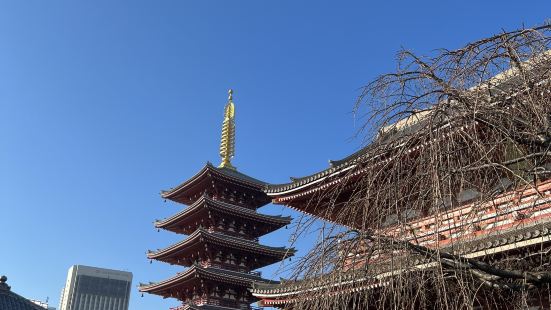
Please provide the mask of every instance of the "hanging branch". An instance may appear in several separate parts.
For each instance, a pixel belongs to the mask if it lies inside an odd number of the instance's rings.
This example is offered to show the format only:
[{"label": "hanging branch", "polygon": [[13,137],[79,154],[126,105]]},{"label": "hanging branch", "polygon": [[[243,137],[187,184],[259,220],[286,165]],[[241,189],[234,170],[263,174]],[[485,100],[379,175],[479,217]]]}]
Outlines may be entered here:
[{"label": "hanging branch", "polygon": [[[547,270],[551,259],[543,249],[531,248],[527,259],[512,259],[518,254],[513,251],[473,258],[465,257],[467,243],[438,233],[442,221],[435,221],[430,240],[414,231],[410,221],[421,217],[444,218],[450,210],[471,203],[470,211],[454,221],[460,227],[476,227],[481,207],[494,205],[498,196],[509,190],[533,190],[540,199],[548,196],[538,189],[538,184],[548,179],[551,166],[549,151],[551,147],[551,51],[551,25],[545,24],[534,28],[503,32],[491,37],[470,43],[457,50],[441,49],[428,56],[422,56],[407,50],[398,53],[398,70],[379,77],[364,87],[355,107],[355,113],[363,124],[357,134],[365,138],[366,148],[356,160],[355,168],[337,177],[347,180],[327,188],[311,197],[308,206],[319,217],[329,219],[336,224],[319,226],[312,218],[297,226],[297,236],[314,227],[319,233],[319,242],[307,256],[294,260],[294,281],[286,283],[302,293],[292,304],[292,309],[365,309],[371,307],[378,309],[469,309],[476,306],[490,308],[526,308],[529,299],[548,293],[551,275]],[[437,244],[444,238],[449,238],[448,251],[421,245],[421,238]],[[504,214],[516,214],[505,205],[498,211]],[[418,269],[419,261],[428,260],[433,263]],[[499,237],[500,231],[495,231],[492,236]]]}]

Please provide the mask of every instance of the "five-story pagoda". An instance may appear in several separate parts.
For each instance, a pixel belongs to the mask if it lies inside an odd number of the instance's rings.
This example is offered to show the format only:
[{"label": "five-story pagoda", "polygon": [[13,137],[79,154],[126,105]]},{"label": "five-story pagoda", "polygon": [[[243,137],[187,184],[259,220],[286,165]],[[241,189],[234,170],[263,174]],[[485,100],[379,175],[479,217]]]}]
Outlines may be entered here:
[{"label": "five-story pagoda", "polygon": [[259,244],[258,238],[290,223],[290,217],[271,216],[258,213],[256,209],[269,203],[270,199],[263,191],[265,183],[238,172],[231,162],[234,152],[235,134],[234,107],[231,89],[225,110],[220,151],[222,161],[218,168],[209,163],[194,176],[176,187],[161,193],[161,197],[189,206],[180,212],[166,219],[155,222],[155,226],[175,233],[189,235],[185,239],[164,249],[148,252],[148,258],[188,267],[187,269],[164,281],[140,285],[140,291],[159,295],[165,298],[172,297],[182,301],[182,305],[177,309],[249,309],[256,300],[249,291],[253,282],[273,282],[260,277],[260,273],[252,270],[275,263],[293,255],[294,250],[281,247],[271,247]]}]

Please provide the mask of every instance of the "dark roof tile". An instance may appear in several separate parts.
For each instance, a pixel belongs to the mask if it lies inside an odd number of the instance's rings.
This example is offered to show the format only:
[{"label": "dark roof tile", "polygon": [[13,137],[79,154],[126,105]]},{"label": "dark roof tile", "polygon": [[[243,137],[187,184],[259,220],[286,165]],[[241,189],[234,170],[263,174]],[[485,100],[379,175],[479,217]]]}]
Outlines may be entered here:
[{"label": "dark roof tile", "polygon": [[11,291],[11,287],[6,283],[8,277],[2,276],[0,279],[0,309],[5,310],[43,310],[45,309],[33,303],[27,299]]}]

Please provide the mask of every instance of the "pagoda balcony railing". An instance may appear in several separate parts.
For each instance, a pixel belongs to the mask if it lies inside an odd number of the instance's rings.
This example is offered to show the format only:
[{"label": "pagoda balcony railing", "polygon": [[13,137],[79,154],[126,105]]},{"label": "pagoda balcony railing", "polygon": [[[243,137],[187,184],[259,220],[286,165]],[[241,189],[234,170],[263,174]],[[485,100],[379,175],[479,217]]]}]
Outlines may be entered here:
[{"label": "pagoda balcony railing", "polygon": [[[237,301],[231,300],[220,299],[206,298],[197,298],[192,301],[193,304],[200,306],[207,305],[224,307],[237,308],[245,310],[250,310],[252,306]],[[183,305],[184,309],[188,305]],[[180,310],[182,309],[178,309],[176,310]]]},{"label": "pagoda balcony railing", "polygon": [[[234,308],[237,307],[242,310],[262,310],[263,308],[261,307],[249,305],[232,301],[221,300],[213,299],[199,298],[194,300],[193,299],[193,304],[198,305],[209,305],[226,307],[230,307]],[[169,308],[169,310],[189,310],[190,306],[187,304],[183,304],[176,307]]]},{"label": "pagoda balcony railing", "polygon": [[244,233],[238,233],[234,231],[224,230],[219,228],[217,229],[211,226],[212,227],[207,228],[207,231],[211,233],[219,233],[234,237],[243,239],[248,241],[252,241],[258,243],[260,238],[256,237],[251,237]]},{"label": "pagoda balcony railing", "polygon": [[248,274],[256,276],[261,277],[262,273],[261,271],[250,271],[240,266],[216,264],[211,262],[204,261],[200,263],[200,266],[204,268],[214,268],[228,270],[245,273]]}]

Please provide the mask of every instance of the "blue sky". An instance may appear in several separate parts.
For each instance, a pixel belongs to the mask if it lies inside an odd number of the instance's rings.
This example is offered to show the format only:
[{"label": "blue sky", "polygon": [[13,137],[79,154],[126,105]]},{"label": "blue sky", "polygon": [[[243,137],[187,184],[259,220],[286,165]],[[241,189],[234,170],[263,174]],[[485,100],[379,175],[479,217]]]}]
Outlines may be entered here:
[{"label": "blue sky", "polygon": [[[179,271],[179,268],[156,262],[149,264],[144,251],[164,247],[183,237],[153,229],[152,221],[178,212],[182,206],[163,202],[158,191],[175,186],[194,174],[208,161],[218,162],[217,150],[224,104],[230,87],[235,89],[237,132],[235,165],[243,172],[271,183],[287,182],[289,176],[300,177],[325,168],[329,159],[338,159],[358,149],[362,140],[353,138],[357,128],[351,112],[360,87],[380,74],[395,69],[395,53],[403,46],[422,54],[441,47],[454,48],[502,30],[543,23],[551,9],[550,1],[536,1],[528,7],[517,1],[232,1],[126,1],[0,0],[0,213],[1,237],[0,274],[6,274],[15,291],[29,298],[46,299],[56,307],[68,268],[74,263],[133,271],[134,283],[161,280]],[[131,299],[131,310],[165,309],[177,302],[148,295],[141,298],[134,286]],[[265,244],[285,246],[290,230],[282,230],[262,239]],[[262,211],[272,214],[295,215],[281,206],[268,206]],[[310,245],[303,241],[296,245],[303,252]],[[265,276],[273,277],[274,266],[263,271]]]}]

